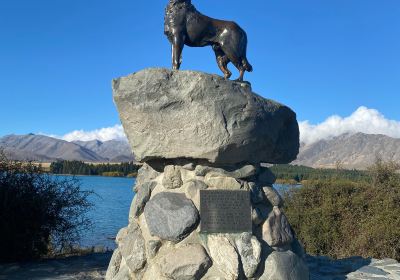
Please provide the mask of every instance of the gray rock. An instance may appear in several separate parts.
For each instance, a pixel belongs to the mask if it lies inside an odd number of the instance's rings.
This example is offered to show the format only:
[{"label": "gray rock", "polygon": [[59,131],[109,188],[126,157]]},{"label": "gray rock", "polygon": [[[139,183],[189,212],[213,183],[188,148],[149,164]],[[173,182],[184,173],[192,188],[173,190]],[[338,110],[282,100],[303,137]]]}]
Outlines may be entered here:
[{"label": "gray rock", "polygon": [[[128,227],[123,227],[125,228],[121,228],[117,234],[116,238],[115,240],[118,245],[119,245],[122,240],[125,239],[128,233]],[[135,221],[134,222],[135,224]]]},{"label": "gray rock", "polygon": [[400,272],[400,264],[396,260],[388,258],[384,258],[386,259],[378,260],[374,259],[371,264],[371,266],[388,266],[393,265],[397,266],[397,270],[399,270]]},{"label": "gray rock", "polygon": [[223,174],[225,175],[229,173],[229,172],[221,168],[210,167],[210,166],[197,165],[195,168],[195,175],[198,176],[204,176],[208,173],[211,172]]},{"label": "gray rock", "polygon": [[199,215],[197,210],[192,201],[186,198],[185,194],[163,192],[156,195],[146,204],[144,213],[146,221],[152,236],[156,236],[164,240],[168,240],[176,242],[181,240],[190,234],[193,229],[197,226],[199,219]]},{"label": "gray rock", "polygon": [[206,273],[208,269],[211,265],[211,261],[208,255],[202,246],[198,244],[191,245],[187,245],[177,248],[173,249],[165,255],[159,260],[159,265],[161,269],[162,274],[169,279],[180,280],[195,280],[199,279]]},{"label": "gray rock", "polygon": [[242,184],[232,177],[219,176],[219,174],[217,173],[208,173],[205,178],[204,182],[211,188],[221,189],[230,190],[238,190],[242,189]]},{"label": "gray rock", "polygon": [[250,233],[243,233],[235,242],[237,250],[240,256],[243,267],[243,270],[246,277],[249,278],[253,277],[260,263],[261,259],[261,249],[262,251],[261,245],[257,238]]},{"label": "gray rock", "polygon": [[181,176],[181,172],[180,167],[175,166],[171,165],[169,165],[165,167],[164,171],[164,175],[162,183],[165,188],[170,189],[174,189],[179,188],[182,186],[183,182]]},{"label": "gray rock", "polygon": [[142,235],[140,228],[136,222],[131,222],[128,227],[127,233],[125,237],[120,241],[119,245],[119,249],[123,258],[126,262],[127,265],[132,272],[136,272],[143,268],[146,262],[145,241]]},{"label": "gray rock", "polygon": [[377,267],[369,266],[364,266],[357,271],[367,275],[376,276],[385,276],[389,274],[389,273]]},{"label": "gray rock", "polygon": [[119,271],[112,279],[113,280],[133,280],[131,276],[131,274],[129,270],[128,266],[124,265],[126,266],[122,266]]},{"label": "gray rock", "polygon": [[297,255],[290,251],[283,252],[279,252],[273,251],[267,258],[265,265],[265,269],[263,275],[258,279],[261,280],[309,280],[309,273],[308,268],[302,259],[297,256]]},{"label": "gray rock", "polygon": [[200,190],[204,190],[208,188],[208,187],[203,181],[197,180],[191,180],[187,182],[186,182],[183,187],[185,190],[185,192],[186,196],[192,199],[197,196]]},{"label": "gray rock", "polygon": [[137,188],[137,192],[132,202],[130,213],[129,217],[132,218],[132,217],[137,218],[141,213],[142,215],[145,205],[148,201],[150,199],[151,193],[154,189],[156,187],[157,183],[153,181],[148,182],[144,183]]},{"label": "gray rock", "polygon": [[280,195],[273,187],[269,186],[265,186],[264,188],[263,186],[263,190],[265,194],[265,195],[270,203],[274,206],[281,207],[283,206],[283,200]]},{"label": "gray rock", "polygon": [[257,171],[257,169],[252,165],[245,165],[243,167],[232,172],[231,171],[231,176],[238,179],[245,179],[255,175]]},{"label": "gray rock", "polygon": [[295,159],[299,150],[299,129],[295,114],[290,108],[252,93],[250,88],[235,82],[226,80],[218,76],[192,71],[174,71],[166,69],[148,69],[114,80],[112,84],[115,102],[118,108],[121,121],[137,160],[145,162],[156,159],[175,159],[186,158],[206,160],[211,163],[233,165],[241,162],[256,163],[264,162],[269,163],[288,163]]},{"label": "gray rock", "polygon": [[241,168],[234,171],[227,171],[221,168],[217,168],[213,167],[199,165],[195,167],[195,172],[196,176],[206,176],[208,172],[209,174],[210,172],[214,173],[218,173],[222,175],[224,175],[228,177],[232,177],[236,179],[244,179],[252,176],[256,174],[256,168],[252,165],[248,165],[244,166]]},{"label": "gray rock", "polygon": [[115,249],[111,258],[106,274],[105,278],[106,280],[110,280],[112,279],[117,275],[119,271],[122,258],[122,256],[118,248],[116,249]]},{"label": "gray rock", "polygon": [[159,240],[150,240],[148,241],[147,242],[146,248],[147,250],[147,254],[148,258],[152,259],[153,258],[156,256],[159,250],[162,245],[162,242]]},{"label": "gray rock", "polygon": [[227,237],[222,235],[208,235],[208,241],[207,245],[214,265],[216,265],[219,270],[225,275],[225,279],[238,279],[240,273],[239,268],[240,263],[239,261],[239,257],[233,245]]},{"label": "gray rock", "polygon": [[291,228],[288,221],[286,217],[278,207],[274,207],[270,213],[267,220],[265,222],[262,227],[262,231],[263,239],[269,246],[274,247],[285,247],[293,242],[294,238]]},{"label": "gray rock", "polygon": [[182,168],[186,170],[192,171],[195,170],[195,166],[194,163],[189,163],[182,166]]},{"label": "gray rock", "polygon": [[138,170],[138,174],[136,178],[136,183],[134,189],[135,192],[138,192],[137,188],[141,186],[144,183],[152,180],[159,176],[162,173],[160,173],[155,170],[149,165],[146,163],[144,163],[142,167]]}]

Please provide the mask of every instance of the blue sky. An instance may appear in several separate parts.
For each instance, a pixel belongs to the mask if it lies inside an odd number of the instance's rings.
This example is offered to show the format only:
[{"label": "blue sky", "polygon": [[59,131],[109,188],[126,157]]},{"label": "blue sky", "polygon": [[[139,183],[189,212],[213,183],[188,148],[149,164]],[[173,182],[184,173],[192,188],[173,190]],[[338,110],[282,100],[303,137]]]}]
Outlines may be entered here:
[{"label": "blue sky", "polygon": [[[1,0],[0,5],[0,80],[1,84],[0,135],[39,132],[50,134],[63,135],[74,130],[90,130],[117,125],[119,120],[111,95],[111,79],[149,67],[170,67],[170,46],[163,34],[163,16],[167,0],[140,1],[136,0]],[[324,122],[330,115],[349,116],[361,106],[379,111],[381,118],[400,121],[400,0],[394,0],[270,0],[230,1],[192,0],[198,10],[212,17],[234,20],[246,30],[249,38],[248,57],[255,71],[245,76],[251,82],[254,91],[265,97],[287,104],[297,112],[299,120],[315,124]],[[208,48],[184,48],[182,69],[192,69],[219,74],[212,50]]]}]

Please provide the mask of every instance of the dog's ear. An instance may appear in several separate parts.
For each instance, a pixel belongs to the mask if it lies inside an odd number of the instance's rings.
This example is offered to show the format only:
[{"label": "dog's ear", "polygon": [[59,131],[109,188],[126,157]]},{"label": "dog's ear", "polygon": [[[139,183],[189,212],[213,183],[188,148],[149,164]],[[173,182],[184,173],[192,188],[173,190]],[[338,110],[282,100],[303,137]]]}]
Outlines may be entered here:
[{"label": "dog's ear", "polygon": [[184,3],[191,4],[191,0],[168,0],[172,3]]}]

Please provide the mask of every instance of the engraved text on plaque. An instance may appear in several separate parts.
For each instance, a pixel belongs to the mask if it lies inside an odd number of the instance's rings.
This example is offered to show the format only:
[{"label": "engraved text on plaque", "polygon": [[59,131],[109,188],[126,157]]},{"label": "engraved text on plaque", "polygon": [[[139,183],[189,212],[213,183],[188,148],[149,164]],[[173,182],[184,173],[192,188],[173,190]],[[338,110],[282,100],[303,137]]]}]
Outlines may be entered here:
[{"label": "engraved text on plaque", "polygon": [[201,232],[214,233],[228,233],[251,232],[252,230],[250,194],[248,191],[234,190],[236,191],[228,190],[200,190],[200,210],[201,224],[200,226]]}]

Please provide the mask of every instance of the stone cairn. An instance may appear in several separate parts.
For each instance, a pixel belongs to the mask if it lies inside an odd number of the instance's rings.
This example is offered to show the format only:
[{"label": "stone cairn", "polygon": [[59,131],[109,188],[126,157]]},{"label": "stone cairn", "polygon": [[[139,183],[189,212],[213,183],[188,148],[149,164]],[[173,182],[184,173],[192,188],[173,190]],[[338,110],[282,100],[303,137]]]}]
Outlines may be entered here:
[{"label": "stone cairn", "polygon": [[[221,280],[227,279],[298,280],[309,279],[309,273],[304,261],[305,254],[282,210],[283,200],[273,186],[275,177],[270,170],[260,163],[288,163],[296,158],[299,148],[299,131],[295,113],[287,107],[254,94],[248,84],[229,81],[214,75],[190,71],[173,71],[165,69],[147,69],[113,81],[113,94],[124,129],[137,160],[143,162],[134,187],[135,194],[129,214],[129,225],[119,231],[116,240],[118,246],[113,255],[106,276],[110,280],[138,279],[155,280],[177,280],[198,279]],[[244,190],[250,194],[252,230],[246,232],[224,233],[209,233],[201,231],[200,193],[204,190]]]}]

